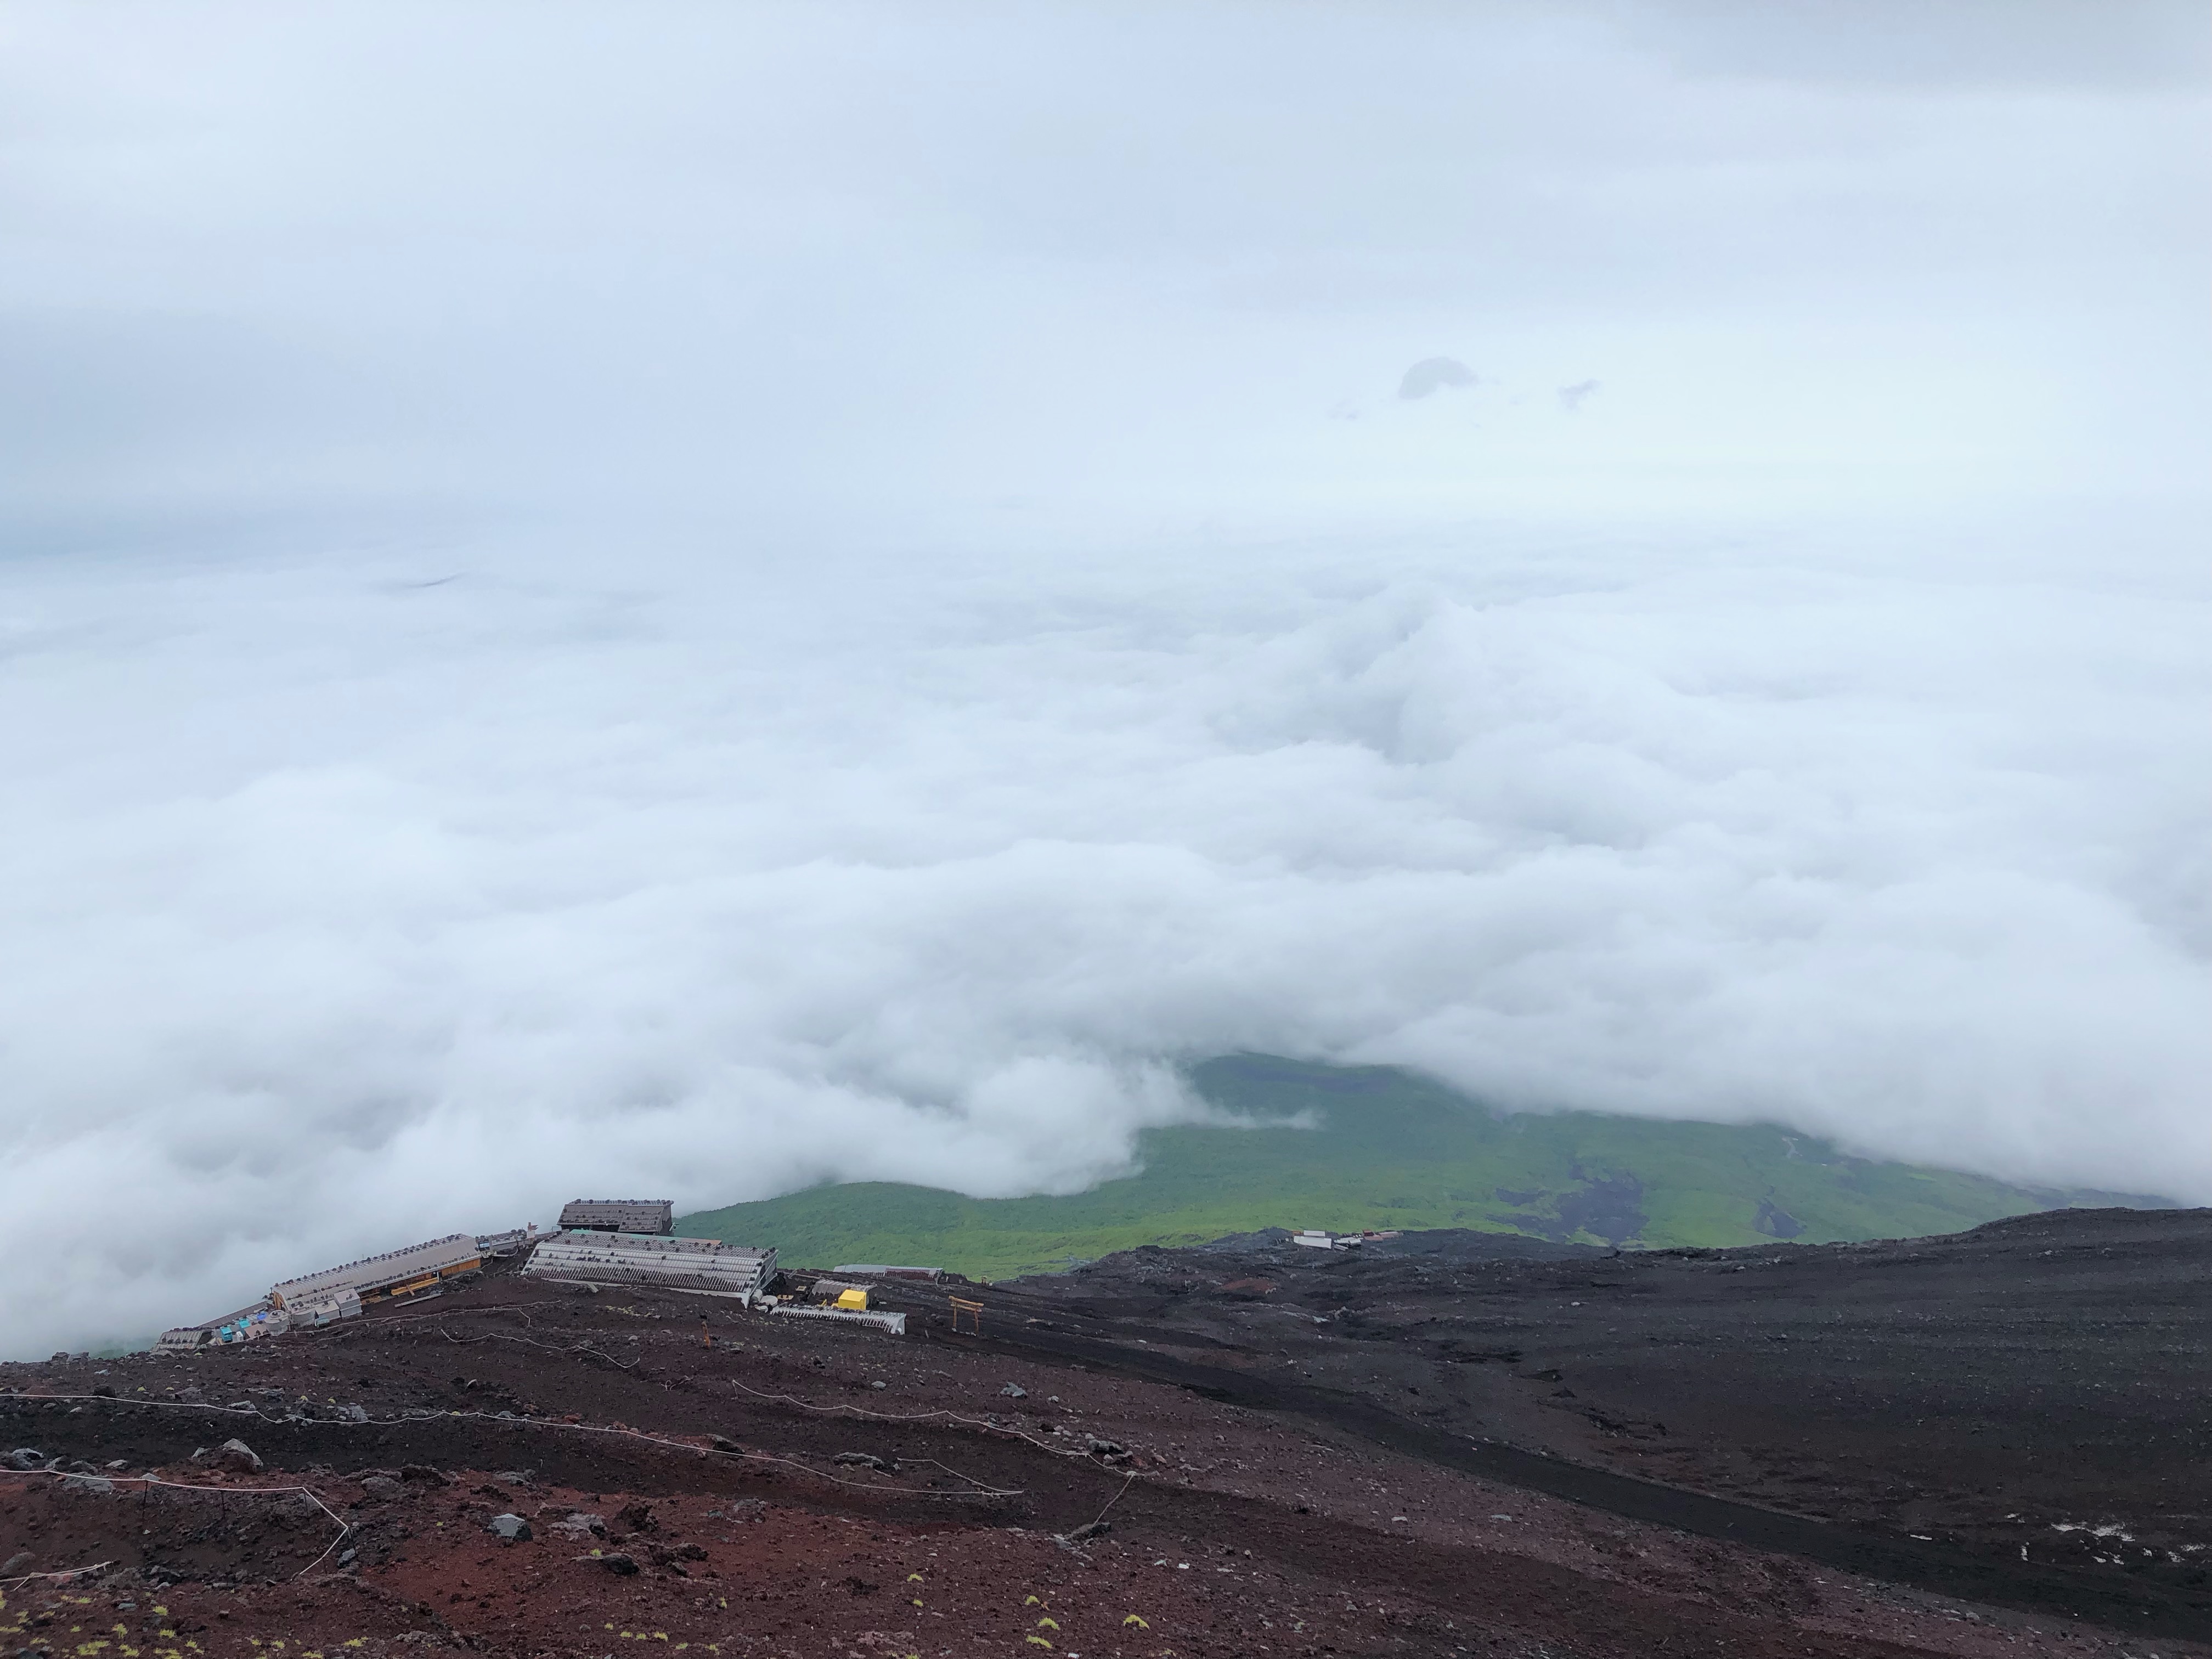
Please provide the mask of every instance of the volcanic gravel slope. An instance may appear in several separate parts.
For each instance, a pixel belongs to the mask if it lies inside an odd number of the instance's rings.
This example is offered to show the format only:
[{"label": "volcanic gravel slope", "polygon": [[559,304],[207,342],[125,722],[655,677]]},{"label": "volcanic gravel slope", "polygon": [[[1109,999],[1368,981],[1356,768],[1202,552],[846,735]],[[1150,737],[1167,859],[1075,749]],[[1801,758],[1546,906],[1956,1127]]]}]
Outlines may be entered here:
[{"label": "volcanic gravel slope", "polygon": [[[107,1659],[341,1659],[462,1645],[492,1653],[611,1655],[632,1644],[738,1655],[1487,1655],[2204,1654],[2211,1602],[2190,1576],[2204,1523],[2196,1445],[2206,1216],[2076,1212],[1905,1245],[1612,1258],[1473,1234],[1432,1234],[1327,1256],[1261,1237],[1200,1251],[1137,1251],[1062,1278],[959,1291],[985,1303],[981,1335],[951,1334],[941,1289],[901,1286],[908,1336],[772,1317],[719,1301],[498,1278],[355,1322],[208,1355],[4,1367],[7,1445],[38,1449],[40,1467],[0,1473],[0,1629],[12,1650]],[[488,1526],[516,1515],[530,1535],[507,1542]],[[236,1437],[264,1466],[219,1454]]]}]

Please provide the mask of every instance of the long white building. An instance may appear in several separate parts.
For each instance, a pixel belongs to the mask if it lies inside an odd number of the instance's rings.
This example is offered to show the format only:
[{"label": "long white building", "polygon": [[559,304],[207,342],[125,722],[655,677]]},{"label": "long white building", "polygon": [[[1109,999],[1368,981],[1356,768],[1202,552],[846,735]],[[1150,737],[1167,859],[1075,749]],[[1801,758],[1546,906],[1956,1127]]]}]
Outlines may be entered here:
[{"label": "long white building", "polygon": [[736,1297],[748,1302],[765,1290],[777,1271],[775,1249],[732,1245],[720,1240],[578,1230],[550,1235],[538,1241],[522,1270],[526,1275],[572,1283],[649,1285],[659,1288]]}]

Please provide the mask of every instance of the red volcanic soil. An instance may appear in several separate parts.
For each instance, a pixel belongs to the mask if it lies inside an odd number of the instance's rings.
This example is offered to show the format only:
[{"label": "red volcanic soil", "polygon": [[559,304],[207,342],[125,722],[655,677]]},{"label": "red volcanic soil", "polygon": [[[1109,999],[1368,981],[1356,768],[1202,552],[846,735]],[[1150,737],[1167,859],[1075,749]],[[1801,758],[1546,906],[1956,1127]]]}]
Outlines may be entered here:
[{"label": "red volcanic soil", "polygon": [[[1788,1510],[1713,1477],[1792,1409],[1819,1429],[1820,1400],[1780,1401],[1769,1362],[1731,1364],[1748,1312],[1720,1305],[1771,1251],[1675,1259],[1498,1261],[1463,1234],[1351,1259],[1249,1242],[1212,1252],[1135,1252],[1060,1279],[961,1291],[987,1303],[981,1337],[950,1333],[941,1291],[902,1285],[906,1338],[634,1289],[593,1292],[503,1276],[345,1324],[201,1356],[0,1367],[0,1437],[38,1467],[0,1473],[0,1630],[9,1652],[99,1659],[341,1659],[462,1646],[492,1654],[617,1656],[634,1644],[728,1656],[1510,1655],[1572,1659],[1657,1655],[2212,1655],[2191,1639],[2212,1626],[2182,1565],[2154,1574],[2124,1554],[2125,1516],[2037,1538],[2083,1551],[2027,1560],[1981,1536],[1922,1536],[1869,1514],[1863,1480],[1834,1482],[1832,1514],[1802,1486]],[[1507,1333],[1559,1298],[1563,1273],[1607,1282],[1634,1269],[1688,1285],[1673,1328],[1735,1337],[1668,1350],[1649,1383],[1687,1452],[1652,1480],[1620,1474],[1583,1401],[1634,1443],[1627,1332],[1577,1361],[1603,1385],[1559,1409],[1538,1339],[1576,1346],[1577,1325]],[[1941,1508],[1950,1479],[1936,1435],[1899,1433],[1895,1477]],[[2033,1486],[2082,1498],[2094,1484],[2094,1448]],[[1710,1345],[1729,1377],[1700,1413],[1695,1354]],[[1848,1367],[1865,1393],[1896,1392],[1876,1353]],[[264,1465],[224,1469],[217,1449],[238,1438]],[[2021,1292],[2014,1322],[2063,1334]],[[1911,1247],[1973,1258],[1975,1235]],[[1794,1252],[1857,1273],[1867,1254]],[[1851,1444],[1867,1468],[1879,1460],[1878,1424]],[[1816,1267],[1801,1264],[1793,1297],[1818,1300]],[[2004,1472],[1977,1446],[1962,1481]],[[2125,1319],[2124,1298],[2106,1285],[2106,1323]],[[528,1528],[511,1542],[490,1528],[504,1515]]]}]

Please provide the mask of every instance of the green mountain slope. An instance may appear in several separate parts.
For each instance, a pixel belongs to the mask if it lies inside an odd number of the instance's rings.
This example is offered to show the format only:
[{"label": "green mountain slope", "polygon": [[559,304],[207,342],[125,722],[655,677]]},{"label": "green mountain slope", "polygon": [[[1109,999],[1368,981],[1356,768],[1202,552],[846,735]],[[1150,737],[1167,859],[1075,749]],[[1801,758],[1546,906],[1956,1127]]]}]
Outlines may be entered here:
[{"label": "green mountain slope", "polygon": [[684,1217],[679,1232],[776,1246],[785,1261],[814,1267],[851,1261],[921,1262],[989,1279],[1052,1270],[1136,1245],[1192,1243],[1269,1226],[1360,1229],[1462,1227],[1623,1247],[1744,1245],[1780,1237],[1813,1242],[1921,1236],[1962,1230],[1999,1217],[2078,1204],[2159,1206],[2166,1200],[2087,1191],[2021,1188],[1968,1174],[1849,1158],[1820,1140],[1774,1129],[1580,1114],[1497,1115],[1439,1084],[1394,1068],[1339,1068],[1248,1054],[1205,1063],[1191,1077],[1204,1097],[1249,1119],[1299,1118],[1314,1127],[1181,1127],[1149,1131],[1141,1138],[1141,1172],[1073,1195],[985,1200],[891,1182],[834,1185]]}]

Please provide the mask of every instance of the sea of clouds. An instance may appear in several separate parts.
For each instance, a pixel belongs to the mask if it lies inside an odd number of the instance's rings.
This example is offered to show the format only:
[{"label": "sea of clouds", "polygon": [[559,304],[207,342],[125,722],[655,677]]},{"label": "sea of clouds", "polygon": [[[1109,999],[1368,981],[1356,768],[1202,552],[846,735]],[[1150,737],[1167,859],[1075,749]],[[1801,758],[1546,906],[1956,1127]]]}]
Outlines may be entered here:
[{"label": "sea of clouds", "polygon": [[2209,1063],[2205,865],[2212,596],[1959,547],[1828,548],[1492,530],[1427,544],[1218,547],[1079,561],[672,558],[264,557],[153,573],[134,560],[18,576],[5,620],[4,1006],[12,1232],[43,1264],[9,1285],[15,1321],[82,1332],[76,1298],[142,1323],[324,1257],[446,1228],[540,1221],[573,1190],[651,1192],[702,1206],[832,1178],[916,1180],[987,1194],[1074,1189],[1125,1165],[1132,1130],[1194,1113],[1173,1064],[1239,1049],[1418,1065],[1500,1103],[1790,1123],[1869,1151],[2039,1181],[2212,1197],[2212,1156],[2196,1133]]},{"label": "sea of clouds", "polygon": [[1074,1190],[1127,1168],[1138,1128],[1200,1115],[1178,1067],[1239,1049],[1419,1066],[1499,1105],[1787,1123],[1875,1155],[2210,1201],[2212,619],[2196,455],[2212,357],[2200,308],[2201,52],[2182,9],[2051,9],[2037,33],[1968,7],[1871,58],[1846,7],[1796,27],[1701,7],[1267,11],[1154,11],[690,9],[409,10],[15,11],[0,291],[0,1327],[13,1353],[137,1334],[237,1304],[285,1274],[454,1228],[516,1225],[586,1190],[711,1206],[833,1179],[904,1179],[991,1194]]}]

